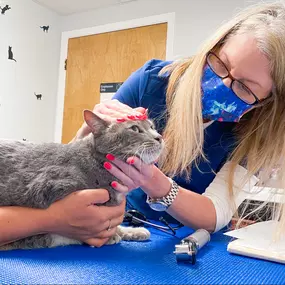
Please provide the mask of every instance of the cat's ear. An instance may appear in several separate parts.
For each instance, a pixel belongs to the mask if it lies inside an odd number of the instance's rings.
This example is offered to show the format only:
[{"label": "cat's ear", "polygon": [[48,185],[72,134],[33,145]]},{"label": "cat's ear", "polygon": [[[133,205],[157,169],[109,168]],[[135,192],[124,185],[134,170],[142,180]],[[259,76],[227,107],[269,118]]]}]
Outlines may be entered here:
[{"label": "cat's ear", "polygon": [[110,124],[103,120],[98,116],[91,111],[89,110],[84,110],[84,119],[86,123],[90,128],[93,134],[99,133],[100,132],[107,128],[109,125]]}]

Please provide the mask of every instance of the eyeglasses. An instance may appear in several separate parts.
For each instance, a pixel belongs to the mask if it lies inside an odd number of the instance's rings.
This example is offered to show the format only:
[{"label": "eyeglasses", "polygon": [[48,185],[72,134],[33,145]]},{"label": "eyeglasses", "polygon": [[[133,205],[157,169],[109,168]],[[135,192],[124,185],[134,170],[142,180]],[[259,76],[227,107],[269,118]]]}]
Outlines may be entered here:
[{"label": "eyeglasses", "polygon": [[233,77],[224,63],[217,55],[212,52],[209,52],[206,59],[207,63],[214,73],[222,79],[224,79],[228,77],[232,80],[231,83],[230,87],[237,97],[239,97],[241,100],[250,105],[254,105],[258,103],[260,103],[260,101],[256,95],[244,84],[238,80],[237,80]]},{"label": "eyeglasses", "polygon": [[142,213],[136,210],[129,210],[125,212],[123,223],[128,223],[129,226],[138,227],[146,225],[153,227],[159,230],[171,235],[176,236],[176,231],[182,227],[185,226],[181,223],[174,227],[173,227],[162,217],[158,220],[166,226],[162,226],[157,224],[152,223],[149,221],[147,219]]}]

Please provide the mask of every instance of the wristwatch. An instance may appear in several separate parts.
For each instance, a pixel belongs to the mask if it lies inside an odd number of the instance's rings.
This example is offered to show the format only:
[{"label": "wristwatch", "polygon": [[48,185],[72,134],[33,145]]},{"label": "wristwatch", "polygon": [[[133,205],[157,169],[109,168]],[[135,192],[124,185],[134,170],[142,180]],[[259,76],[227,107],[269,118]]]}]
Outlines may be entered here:
[{"label": "wristwatch", "polygon": [[170,180],[171,184],[171,189],[167,195],[161,198],[152,198],[148,196],[147,195],[147,199],[146,201],[148,205],[149,203],[150,208],[156,211],[166,211],[171,205],[177,196],[179,191],[179,185],[174,181],[170,178],[167,178]]}]

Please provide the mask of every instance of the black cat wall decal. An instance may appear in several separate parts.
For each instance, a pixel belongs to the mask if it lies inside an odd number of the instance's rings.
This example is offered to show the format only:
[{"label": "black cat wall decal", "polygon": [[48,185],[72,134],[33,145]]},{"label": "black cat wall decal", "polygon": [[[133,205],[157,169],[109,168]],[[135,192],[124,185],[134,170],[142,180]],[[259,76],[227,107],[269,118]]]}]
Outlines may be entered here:
[{"label": "black cat wall decal", "polygon": [[36,95],[37,100],[42,100],[42,94],[37,94],[34,92],[35,97]]},{"label": "black cat wall decal", "polygon": [[0,6],[1,12],[2,13],[0,14],[5,15],[6,11],[10,10],[12,8],[8,5],[4,6],[3,8],[1,7]]},{"label": "black cat wall decal", "polygon": [[47,26],[40,26],[40,27],[43,31],[44,32],[48,33],[50,25],[49,27],[49,25]]},{"label": "black cat wall decal", "polygon": [[13,60],[13,61],[17,62],[14,58],[12,48],[10,45],[8,48],[8,58],[9,60]]}]

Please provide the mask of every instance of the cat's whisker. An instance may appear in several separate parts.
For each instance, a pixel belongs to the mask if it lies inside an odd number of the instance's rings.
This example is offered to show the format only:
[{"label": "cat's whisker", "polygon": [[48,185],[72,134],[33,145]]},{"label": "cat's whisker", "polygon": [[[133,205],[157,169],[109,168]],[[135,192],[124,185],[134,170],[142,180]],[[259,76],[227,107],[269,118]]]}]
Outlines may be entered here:
[{"label": "cat's whisker", "polygon": [[[142,159],[139,166],[139,169],[141,172],[142,168]],[[146,149],[145,147],[142,151],[142,155],[141,155],[143,158],[144,153],[146,150]]]},{"label": "cat's whisker", "polygon": [[137,154],[139,151],[141,159],[142,158],[146,158],[144,160],[148,161],[152,161],[155,160],[155,155],[157,151],[157,148],[154,143],[150,142],[144,142],[143,144],[139,146],[136,152]]}]

